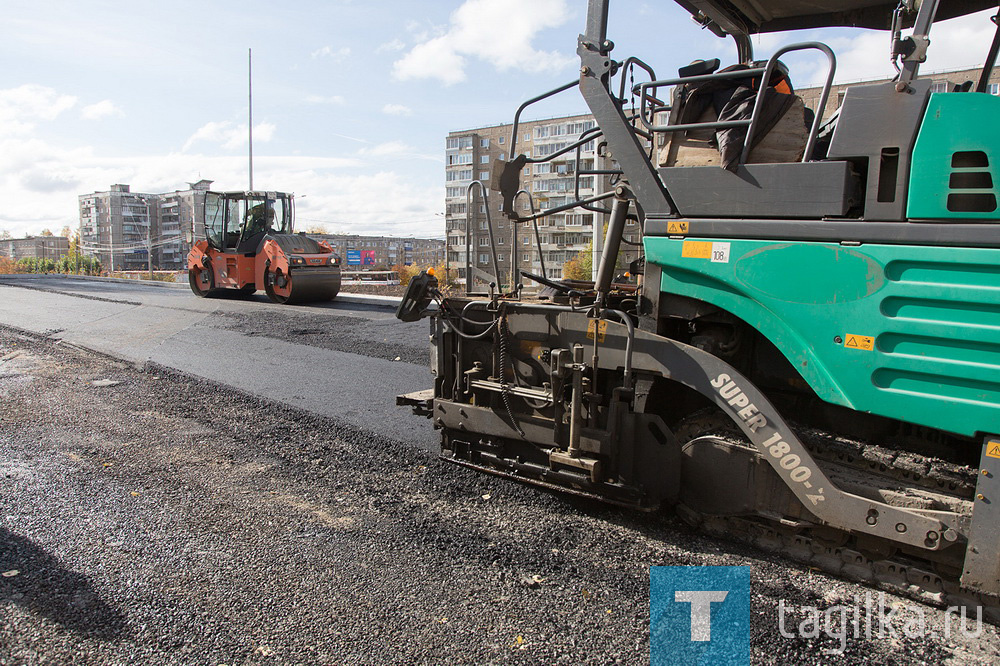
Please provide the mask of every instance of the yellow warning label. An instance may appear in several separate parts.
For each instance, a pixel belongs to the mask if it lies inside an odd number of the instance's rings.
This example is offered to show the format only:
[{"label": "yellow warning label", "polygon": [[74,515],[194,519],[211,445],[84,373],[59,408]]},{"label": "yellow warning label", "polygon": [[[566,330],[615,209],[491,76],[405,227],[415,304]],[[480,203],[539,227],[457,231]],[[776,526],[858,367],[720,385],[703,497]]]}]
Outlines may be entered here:
[{"label": "yellow warning label", "polygon": [[667,227],[668,234],[687,234],[689,230],[689,221],[669,221]]},{"label": "yellow warning label", "polygon": [[986,450],[985,454],[990,457],[1000,459],[1000,441],[994,440],[989,440],[986,446]]},{"label": "yellow warning label", "polygon": [[597,340],[599,343],[603,343],[605,339],[608,322],[603,320],[592,320],[588,321],[587,339],[594,339],[596,330]]},{"label": "yellow warning label", "polygon": [[684,241],[682,249],[682,257],[689,258],[709,259],[712,255],[712,243],[704,241]]},{"label": "yellow warning label", "polygon": [[847,334],[844,346],[848,348],[862,350],[870,351],[874,349],[874,337],[851,334]]}]

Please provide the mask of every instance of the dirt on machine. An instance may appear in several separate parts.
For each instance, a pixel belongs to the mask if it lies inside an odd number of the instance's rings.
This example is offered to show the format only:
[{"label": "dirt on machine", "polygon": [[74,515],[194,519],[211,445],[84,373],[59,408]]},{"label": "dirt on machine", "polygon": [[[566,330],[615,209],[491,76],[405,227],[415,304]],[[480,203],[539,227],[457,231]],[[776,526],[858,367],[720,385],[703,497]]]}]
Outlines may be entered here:
[{"label": "dirt on machine", "polygon": [[[996,2],[947,0],[806,3],[781,0],[678,2],[706,32],[735,40],[739,60],[728,67],[715,58],[686,63],[662,77],[640,57],[616,58],[608,30],[609,0],[590,0],[585,28],[577,42],[580,78],[532,99],[517,110],[507,146],[512,159],[494,164],[493,182],[469,185],[467,210],[484,210],[483,232],[470,218],[459,276],[466,294],[446,297],[432,274],[414,277],[396,315],[404,321],[430,317],[432,389],[397,398],[440,429],[443,460],[510,479],[645,510],[670,507],[692,524],[843,576],[933,603],[981,606],[995,622],[1000,615],[1000,187],[1000,133],[981,119],[1000,117],[1000,98],[988,93],[1000,35],[980,49],[985,65],[975,81],[938,83],[916,75],[928,55],[935,22],[996,7]],[[760,60],[754,54],[755,35],[828,26],[861,27],[882,31],[898,75],[890,82],[849,85],[829,111],[836,53],[822,41],[791,44]],[[557,230],[566,211],[591,213],[602,251],[593,282],[559,281],[544,266],[537,221]],[[519,118],[528,105],[575,88],[584,96],[597,125],[551,150],[518,155]],[[529,165],[575,177],[574,196],[538,212],[520,180]],[[790,53],[812,54],[826,63],[825,85],[810,109],[791,84],[795,75],[779,58]],[[638,279],[618,284],[616,257],[638,230],[642,255],[628,269]],[[524,271],[517,234],[535,234],[542,274]],[[501,198],[504,220],[492,221],[490,195]],[[597,141],[596,159],[581,161],[579,147]]]},{"label": "dirt on machine", "polygon": [[194,244],[188,256],[189,284],[193,293],[202,298],[233,291],[246,297],[262,289],[274,303],[289,304],[328,301],[336,297],[341,285],[341,259],[325,241],[318,241],[294,230],[294,207],[292,194],[269,191],[241,191],[237,192],[210,192],[205,195],[205,237]]}]

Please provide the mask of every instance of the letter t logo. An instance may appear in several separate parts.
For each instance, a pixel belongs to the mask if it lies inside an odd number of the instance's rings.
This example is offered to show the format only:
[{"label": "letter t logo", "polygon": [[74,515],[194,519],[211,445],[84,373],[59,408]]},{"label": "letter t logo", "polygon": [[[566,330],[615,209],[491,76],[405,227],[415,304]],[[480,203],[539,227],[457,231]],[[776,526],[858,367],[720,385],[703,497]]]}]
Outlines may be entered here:
[{"label": "letter t logo", "polygon": [[691,603],[690,615],[691,619],[690,640],[702,642],[711,640],[711,603],[725,601],[729,591],[688,591],[676,590],[675,595],[675,602]]}]

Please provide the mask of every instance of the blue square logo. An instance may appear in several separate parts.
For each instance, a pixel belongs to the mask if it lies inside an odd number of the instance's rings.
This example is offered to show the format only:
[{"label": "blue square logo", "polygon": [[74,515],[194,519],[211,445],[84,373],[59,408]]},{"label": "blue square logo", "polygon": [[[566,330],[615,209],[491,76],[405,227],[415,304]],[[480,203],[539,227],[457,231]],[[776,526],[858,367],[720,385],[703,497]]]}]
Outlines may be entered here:
[{"label": "blue square logo", "polygon": [[750,568],[738,566],[671,567],[655,566],[650,568],[650,666],[679,666],[722,665],[743,666],[749,664],[750,602]]}]

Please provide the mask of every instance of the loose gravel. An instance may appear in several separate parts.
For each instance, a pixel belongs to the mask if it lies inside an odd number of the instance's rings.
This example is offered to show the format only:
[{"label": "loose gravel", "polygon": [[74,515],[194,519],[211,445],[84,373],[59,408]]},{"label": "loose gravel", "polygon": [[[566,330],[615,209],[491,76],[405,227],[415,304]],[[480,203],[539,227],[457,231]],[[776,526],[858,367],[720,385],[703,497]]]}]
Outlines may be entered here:
[{"label": "loose gravel", "polygon": [[[1000,651],[996,630],[988,626],[979,639],[942,638],[943,612],[923,606],[929,636],[850,640],[843,655],[826,654],[837,642],[828,638],[782,638],[777,625],[778,602],[827,610],[872,590],[791,565],[747,547],[693,533],[669,514],[642,514],[554,495],[448,465],[419,450],[351,427],[156,367],[142,369],[0,328],[0,572],[17,572],[0,578],[0,664],[648,664],[649,565],[750,565],[753,569],[753,663],[880,664],[995,663]],[[914,603],[887,596],[905,617]]]}]

